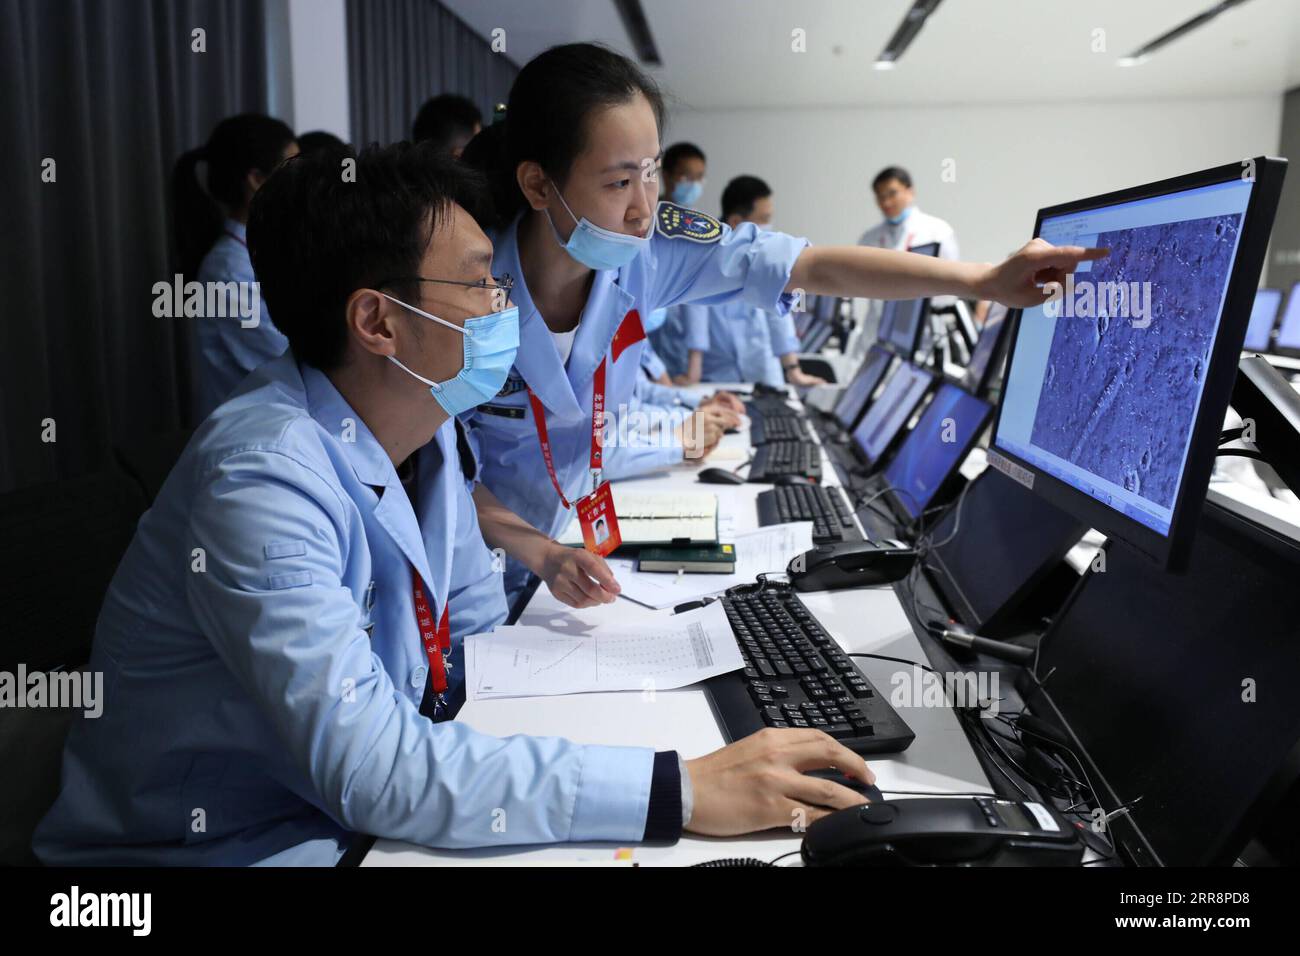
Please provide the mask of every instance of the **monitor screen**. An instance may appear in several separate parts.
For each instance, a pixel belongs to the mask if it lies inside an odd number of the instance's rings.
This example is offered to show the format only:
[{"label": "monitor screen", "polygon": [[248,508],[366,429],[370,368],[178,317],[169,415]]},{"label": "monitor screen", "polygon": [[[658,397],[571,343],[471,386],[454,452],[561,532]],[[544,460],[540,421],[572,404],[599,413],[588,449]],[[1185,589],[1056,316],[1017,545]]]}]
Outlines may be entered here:
[{"label": "monitor screen", "polygon": [[1007,307],[999,303],[993,303],[988,312],[978,340],[967,365],[962,383],[967,390],[980,393],[986,383],[990,370],[989,366],[998,350],[998,346],[1005,329],[1005,321],[1008,311]]},{"label": "monitor screen", "polygon": [[1257,291],[1253,305],[1243,348],[1249,351],[1262,352],[1268,350],[1272,331],[1276,323],[1279,306],[1281,302],[1281,289],[1262,288]]},{"label": "monitor screen", "polygon": [[869,351],[858,372],[840,396],[833,410],[833,414],[843,427],[850,429],[855,425],[863,412],[869,399],[883,379],[893,358],[891,353],[874,345]]},{"label": "monitor screen", "polygon": [[[1127,201],[1088,206],[1059,214],[1041,213],[1039,234],[1050,243],[1110,248],[1109,257],[1083,264],[1065,283],[1060,299],[1023,311],[1012,346],[994,445],[1130,521],[1168,538],[1227,293],[1242,236],[1243,221],[1254,183],[1234,174],[1231,179]],[[1237,361],[1238,341],[1231,343],[1233,365]]]},{"label": "monitor screen", "polygon": [[939,252],[940,244],[934,242],[909,247],[907,251],[922,255],[937,256]]},{"label": "monitor screen", "polygon": [[816,300],[814,307],[814,316],[818,322],[828,321],[834,318],[837,311],[836,306],[839,300],[837,297],[829,295],[819,295]]},{"label": "monitor screen", "polygon": [[879,398],[874,402],[853,433],[853,442],[870,464],[878,461],[910,418],[933,381],[932,374],[909,363],[903,363],[889,380]]},{"label": "monitor screen", "polygon": [[939,489],[958,467],[986,424],[992,407],[951,383],[940,384],[934,397],[883,473],[898,503],[912,519],[918,518],[930,505]]},{"label": "monitor screen", "polygon": [[878,341],[888,345],[905,358],[910,359],[917,349],[923,323],[926,317],[926,308],[927,300],[923,299],[889,301],[885,305],[878,334]]},{"label": "monitor screen", "polygon": [[1276,343],[1277,347],[1290,350],[1300,350],[1300,283],[1296,283],[1291,289],[1278,331]]}]

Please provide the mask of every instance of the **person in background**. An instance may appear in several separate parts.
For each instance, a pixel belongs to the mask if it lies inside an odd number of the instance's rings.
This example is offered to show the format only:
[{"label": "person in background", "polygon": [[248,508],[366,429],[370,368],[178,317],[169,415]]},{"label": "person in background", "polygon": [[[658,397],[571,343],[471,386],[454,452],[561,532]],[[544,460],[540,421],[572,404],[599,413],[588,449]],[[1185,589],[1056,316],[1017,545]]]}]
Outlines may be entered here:
[{"label": "person in background", "polygon": [[[249,256],[245,232],[250,200],[278,165],[299,152],[293,131],[281,121],[261,114],[241,114],[219,122],[204,146],[186,152],[177,161],[173,176],[173,198],[178,265],[187,282],[244,284],[242,293],[234,284],[225,289],[224,315],[200,315],[196,324],[195,422],[205,419],[250,371],[283,353],[288,341],[274,324],[259,292],[251,294],[256,279]],[[198,164],[206,166],[206,189],[199,183]]]},{"label": "person in background", "polygon": [[[676,307],[685,327],[685,340],[688,351],[687,370],[675,381],[684,385],[701,381],[761,383],[775,387],[787,383],[800,386],[823,384],[825,380],[801,371],[798,360],[799,344],[791,315],[760,310],[739,300],[725,305],[713,306],[689,304]],[[743,222],[752,222],[762,231],[770,230],[774,207],[771,188],[756,176],[742,175],[730,180],[722,194],[722,219],[734,230]]]},{"label": "person in background", "polygon": [[[686,351],[683,343],[684,331],[680,319],[665,308],[657,308],[643,322],[648,337],[641,363],[651,381],[670,386],[686,370]],[[707,160],[702,150],[693,143],[679,142],[666,149],[661,160],[659,178],[661,189],[660,199],[688,208],[695,208],[702,195],[707,167]],[[670,361],[675,370],[670,371]]]},{"label": "person in background", "polygon": [[479,133],[483,126],[482,114],[477,106],[465,97],[453,94],[441,94],[426,101],[416,115],[412,128],[412,142],[431,142],[438,151],[446,151],[454,158],[459,159],[470,140]]},{"label": "person in background", "polygon": [[307,154],[324,149],[330,149],[341,150],[346,148],[346,144],[338,137],[326,131],[320,130],[300,134],[297,139],[300,154]]},{"label": "person in background", "polygon": [[865,231],[858,241],[859,245],[898,250],[904,250],[932,243],[939,244],[939,257],[955,261],[960,259],[957,241],[952,226],[944,220],[921,211],[916,205],[913,181],[908,171],[898,166],[890,166],[878,173],[871,183],[876,202],[885,220],[880,224]]}]

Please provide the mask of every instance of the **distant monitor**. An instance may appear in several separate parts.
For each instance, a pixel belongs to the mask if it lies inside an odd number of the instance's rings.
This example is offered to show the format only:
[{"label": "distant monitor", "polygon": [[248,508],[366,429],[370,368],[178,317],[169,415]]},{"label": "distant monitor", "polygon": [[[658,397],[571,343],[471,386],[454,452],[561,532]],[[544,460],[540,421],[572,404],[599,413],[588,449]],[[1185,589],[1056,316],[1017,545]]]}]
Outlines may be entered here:
[{"label": "distant monitor", "polygon": [[845,429],[851,429],[856,425],[867,405],[868,401],[883,380],[893,359],[892,353],[873,344],[856,374],[840,395],[833,409],[834,416]]},{"label": "distant monitor", "polygon": [[1256,292],[1244,343],[1244,351],[1265,352],[1269,349],[1272,331],[1276,323],[1282,294],[1280,289],[1262,288]]},{"label": "distant monitor", "polygon": [[921,245],[908,247],[907,251],[922,255],[937,256],[939,252],[940,243],[927,243]]},{"label": "distant monitor", "polygon": [[1166,181],[1040,210],[1034,233],[1055,244],[1107,247],[1110,257],[1081,264],[1058,299],[1016,314],[990,461],[1084,522],[1136,548],[1163,565],[1177,565],[1185,554],[1205,495],[1287,163],[1259,156],[1251,160],[1252,178],[1236,163]]},{"label": "distant monitor", "polygon": [[913,414],[933,382],[935,377],[929,372],[906,362],[901,364],[886,385],[884,390],[872,405],[853,432],[854,446],[869,466],[875,466],[880,461]]},{"label": "distant monitor", "polygon": [[911,360],[918,348],[923,326],[928,315],[928,299],[885,301],[876,340],[890,348],[906,360]]},{"label": "distant monitor", "polygon": [[990,405],[949,382],[943,382],[883,473],[891,491],[887,493],[902,514],[915,522],[938,499],[941,488],[948,484],[987,424],[992,410]]},{"label": "distant monitor", "polygon": [[1296,283],[1291,289],[1278,331],[1276,342],[1277,351],[1284,351],[1290,354],[1300,354],[1300,283]]},{"label": "distant monitor", "polygon": [[1000,303],[992,303],[961,383],[969,391],[978,395],[986,394],[990,384],[999,370],[1000,360],[1003,355],[1008,327],[1006,320],[1008,308]]}]

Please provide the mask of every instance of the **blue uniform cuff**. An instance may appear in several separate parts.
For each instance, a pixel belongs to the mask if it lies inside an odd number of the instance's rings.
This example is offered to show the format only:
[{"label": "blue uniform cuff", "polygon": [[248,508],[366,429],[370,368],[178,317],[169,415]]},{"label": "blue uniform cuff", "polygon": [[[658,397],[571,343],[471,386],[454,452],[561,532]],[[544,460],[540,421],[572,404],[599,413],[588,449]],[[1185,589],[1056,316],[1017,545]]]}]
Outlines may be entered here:
[{"label": "blue uniform cuff", "polygon": [[654,758],[645,828],[642,840],[656,842],[675,841],[680,838],[683,824],[682,795],[682,780],[678,755],[675,751],[657,752]]}]

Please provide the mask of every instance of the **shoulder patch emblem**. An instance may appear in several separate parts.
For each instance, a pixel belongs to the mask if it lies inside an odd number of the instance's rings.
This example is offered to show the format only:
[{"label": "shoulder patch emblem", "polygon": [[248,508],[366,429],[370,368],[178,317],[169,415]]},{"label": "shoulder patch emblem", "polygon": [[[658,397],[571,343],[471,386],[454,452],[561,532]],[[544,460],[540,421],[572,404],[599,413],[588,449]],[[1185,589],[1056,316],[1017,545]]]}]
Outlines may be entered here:
[{"label": "shoulder patch emblem", "polygon": [[715,219],[701,212],[683,207],[664,200],[658,205],[656,219],[656,229],[661,235],[671,239],[686,239],[702,243],[710,243],[718,241],[722,234],[721,224]]}]

